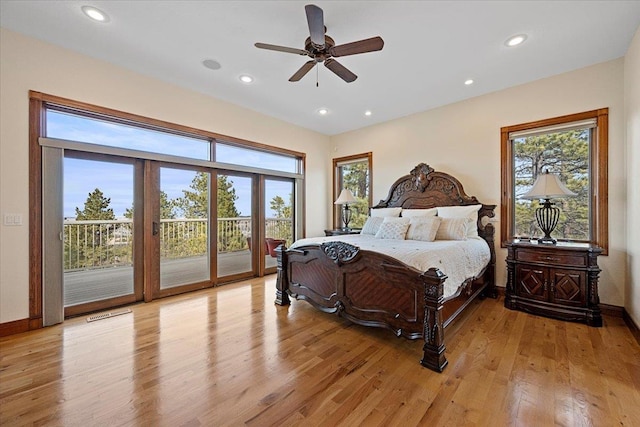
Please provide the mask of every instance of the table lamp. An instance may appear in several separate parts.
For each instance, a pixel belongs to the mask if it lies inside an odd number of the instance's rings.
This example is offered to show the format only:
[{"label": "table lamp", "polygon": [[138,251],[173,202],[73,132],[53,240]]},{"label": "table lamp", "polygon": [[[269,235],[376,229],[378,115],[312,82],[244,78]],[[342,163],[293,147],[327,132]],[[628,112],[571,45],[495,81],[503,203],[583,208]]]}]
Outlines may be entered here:
[{"label": "table lamp", "polygon": [[533,186],[528,192],[520,197],[524,199],[544,199],[542,206],[537,208],[535,214],[539,228],[544,232],[544,237],[538,239],[538,243],[549,244],[556,244],[556,239],[552,238],[550,234],[556,227],[561,210],[549,201],[553,198],[560,198],[578,195],[571,191],[562,183],[557,175],[551,173],[547,170],[539,175]]},{"label": "table lamp", "polygon": [[351,220],[352,215],[351,210],[349,207],[349,203],[353,203],[357,202],[351,191],[345,188],[341,192],[338,198],[334,203],[336,205],[343,205],[343,220],[344,226],[343,230],[349,231],[349,223]]}]

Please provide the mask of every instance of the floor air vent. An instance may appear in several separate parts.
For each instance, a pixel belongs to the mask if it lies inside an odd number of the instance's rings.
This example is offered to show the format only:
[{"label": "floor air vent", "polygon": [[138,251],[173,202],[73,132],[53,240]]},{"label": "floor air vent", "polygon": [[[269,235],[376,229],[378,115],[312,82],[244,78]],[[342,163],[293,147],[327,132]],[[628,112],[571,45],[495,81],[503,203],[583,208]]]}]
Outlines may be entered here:
[{"label": "floor air vent", "polygon": [[103,313],[91,316],[87,318],[87,322],[91,322],[100,320],[117,316],[127,314],[132,312],[130,308],[125,310],[117,311],[113,312]]}]

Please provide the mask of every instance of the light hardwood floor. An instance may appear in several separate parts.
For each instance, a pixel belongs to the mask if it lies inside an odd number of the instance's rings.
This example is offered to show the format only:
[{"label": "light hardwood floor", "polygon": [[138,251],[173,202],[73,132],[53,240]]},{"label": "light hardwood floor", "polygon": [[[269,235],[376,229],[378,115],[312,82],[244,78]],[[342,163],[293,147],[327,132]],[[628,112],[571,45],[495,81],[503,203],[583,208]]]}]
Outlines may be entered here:
[{"label": "light hardwood floor", "polygon": [[293,301],[290,307],[274,306],[275,276],[249,281],[133,306],[133,313],[89,323],[85,317],[67,320],[65,324],[0,339],[0,426],[29,425],[96,426],[140,425],[145,426],[301,425],[430,426],[454,425],[594,426],[640,426],[640,347],[621,318],[605,317],[602,329],[505,310],[502,299],[477,302],[447,332],[448,366],[441,375],[419,366],[422,342],[397,338],[387,331],[355,326],[333,315],[318,312],[304,301]]}]

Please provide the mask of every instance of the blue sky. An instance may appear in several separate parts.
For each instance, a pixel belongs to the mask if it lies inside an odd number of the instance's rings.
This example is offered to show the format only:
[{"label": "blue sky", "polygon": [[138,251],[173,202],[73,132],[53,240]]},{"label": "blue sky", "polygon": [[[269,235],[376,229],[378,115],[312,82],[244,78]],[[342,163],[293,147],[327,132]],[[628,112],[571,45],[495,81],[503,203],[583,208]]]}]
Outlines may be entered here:
[{"label": "blue sky", "polygon": [[[205,160],[209,159],[209,142],[201,140],[73,116],[49,110],[47,116],[47,136],[51,137],[110,146],[148,151]],[[125,210],[133,205],[133,165],[91,160],[78,159],[66,157],[64,161],[64,217],[75,217],[75,207],[82,209],[89,194],[98,188],[112,201],[110,205],[117,217],[122,216]],[[279,156],[266,153],[254,153],[248,150],[229,146],[221,146],[218,152],[218,159],[227,163],[240,164],[293,172],[291,160]],[[161,186],[171,200],[183,196],[182,190],[188,189],[195,174],[193,171],[163,167],[161,171]],[[237,196],[236,207],[242,216],[249,216],[251,212],[251,187],[249,177],[229,177],[233,181]],[[267,180],[266,193],[267,204],[274,196],[279,195],[288,201],[292,190],[291,182]],[[275,214],[269,209],[266,216]]]}]

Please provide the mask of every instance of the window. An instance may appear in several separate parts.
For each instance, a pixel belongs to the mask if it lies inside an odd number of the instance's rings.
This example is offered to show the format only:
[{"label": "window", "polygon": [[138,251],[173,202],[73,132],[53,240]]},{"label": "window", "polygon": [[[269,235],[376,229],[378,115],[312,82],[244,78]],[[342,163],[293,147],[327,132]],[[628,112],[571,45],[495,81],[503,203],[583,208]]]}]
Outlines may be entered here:
[{"label": "window", "polygon": [[166,296],[269,273],[275,271],[275,261],[266,255],[266,238],[292,241],[301,236],[304,228],[304,153],[293,151],[35,92],[30,92],[29,184],[30,204],[30,317],[48,325],[62,321],[63,317]]},{"label": "window", "polygon": [[[361,228],[366,221],[369,209],[372,203],[372,152],[333,159],[334,179],[334,186],[333,202],[337,199],[342,189],[349,189],[358,201],[350,206],[352,212],[352,216],[349,226],[352,228]],[[338,228],[342,226],[342,221],[341,206],[334,206],[334,227]]]},{"label": "window", "polygon": [[204,138],[196,138],[170,133],[165,130],[153,130],[142,127],[140,123],[123,123],[108,117],[82,115],[78,112],[70,112],[59,110],[54,106],[49,106],[46,111],[47,137],[133,150],[204,160],[210,160],[210,141]]},{"label": "window", "polygon": [[540,202],[521,199],[522,195],[531,188],[538,175],[547,171],[558,175],[560,179],[577,196],[553,200],[561,210],[560,219],[552,235],[558,240],[595,243],[606,251],[608,246],[607,197],[608,108],[501,128],[502,182],[502,198],[501,207],[503,248],[506,241],[516,236],[541,236],[535,217],[535,211]]},{"label": "window", "polygon": [[298,158],[290,155],[285,155],[272,152],[262,151],[255,148],[249,148],[217,142],[215,147],[216,151],[215,159],[217,162],[226,163],[244,166],[251,166],[278,171],[293,173],[301,173],[301,163]]}]

